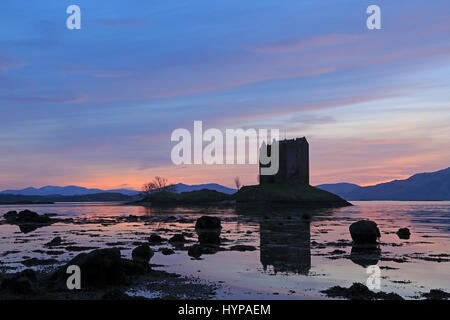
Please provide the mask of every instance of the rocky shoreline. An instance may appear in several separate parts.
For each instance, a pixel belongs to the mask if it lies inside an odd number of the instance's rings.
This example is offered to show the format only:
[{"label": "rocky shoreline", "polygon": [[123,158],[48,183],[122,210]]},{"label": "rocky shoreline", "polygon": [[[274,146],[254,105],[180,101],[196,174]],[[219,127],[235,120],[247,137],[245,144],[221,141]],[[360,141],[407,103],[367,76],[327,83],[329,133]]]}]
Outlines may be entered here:
[{"label": "rocky shoreline", "polygon": [[[193,260],[201,260],[220,252],[258,252],[263,266],[271,265],[276,272],[293,272],[311,275],[311,255],[332,260],[347,260],[364,267],[382,262],[407,263],[413,261],[427,261],[435,263],[449,263],[449,254],[439,253],[422,254],[418,252],[399,255],[380,249],[381,246],[396,248],[412,242],[408,239],[416,235],[407,228],[400,228],[396,231],[383,232],[374,221],[362,220],[347,224],[347,231],[353,240],[341,239],[330,242],[318,242],[311,237],[310,222],[311,216],[304,214],[293,216],[285,214],[271,215],[261,212],[257,215],[235,216],[201,216],[156,214],[150,215],[141,215],[62,218],[53,214],[40,215],[28,210],[7,212],[0,224],[19,227],[20,232],[15,235],[15,243],[35,247],[17,262],[22,266],[16,270],[1,261],[11,255],[20,256],[21,250],[12,248],[0,254],[0,295],[1,299],[215,299],[217,290],[224,285],[219,281],[200,280],[194,276],[184,276],[172,271],[165,271],[165,266],[151,263],[155,253],[161,256],[184,255]],[[348,287],[334,286],[320,292],[330,298],[349,299],[395,299],[404,298],[396,293],[373,292],[361,285]],[[230,229],[224,230],[223,224],[236,223],[237,219],[259,224],[260,247],[253,245],[244,239],[254,237],[250,230],[240,234],[232,233]],[[70,230],[70,235],[91,238],[89,242],[78,242],[66,233],[54,232],[54,237],[38,243],[39,233],[23,229],[24,224],[35,231],[55,225]],[[70,265],[80,265],[84,276],[81,290],[68,290],[66,282],[69,275],[65,272]],[[131,237],[121,236],[120,228],[114,234],[115,241],[107,237],[101,241],[102,230],[117,226],[140,226]],[[418,295],[419,299],[448,299],[448,294],[443,290],[431,289]],[[396,234],[397,241],[388,243],[379,241],[388,233]],[[315,234],[326,234],[329,230],[319,224]],[[395,268],[380,263],[380,269],[388,271]],[[150,225],[155,226],[150,232],[137,231]]]}]

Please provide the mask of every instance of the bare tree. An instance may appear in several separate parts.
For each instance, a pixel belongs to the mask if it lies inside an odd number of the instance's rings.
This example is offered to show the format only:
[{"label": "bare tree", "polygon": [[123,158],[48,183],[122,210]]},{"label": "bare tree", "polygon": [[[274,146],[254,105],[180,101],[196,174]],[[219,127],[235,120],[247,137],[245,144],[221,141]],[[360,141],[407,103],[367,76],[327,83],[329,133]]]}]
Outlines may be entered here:
[{"label": "bare tree", "polygon": [[240,179],[237,175],[234,179],[235,184],[238,191],[241,187],[241,184]]},{"label": "bare tree", "polygon": [[172,184],[168,184],[168,179],[163,177],[158,176],[154,176],[156,177],[150,182],[144,184],[142,188],[142,192],[145,197],[150,195],[152,193],[164,191],[169,192],[175,192],[175,186]]},{"label": "bare tree", "polygon": [[168,183],[168,179],[163,177],[157,176],[156,175],[153,181],[155,184],[158,192],[162,191],[166,188]]}]

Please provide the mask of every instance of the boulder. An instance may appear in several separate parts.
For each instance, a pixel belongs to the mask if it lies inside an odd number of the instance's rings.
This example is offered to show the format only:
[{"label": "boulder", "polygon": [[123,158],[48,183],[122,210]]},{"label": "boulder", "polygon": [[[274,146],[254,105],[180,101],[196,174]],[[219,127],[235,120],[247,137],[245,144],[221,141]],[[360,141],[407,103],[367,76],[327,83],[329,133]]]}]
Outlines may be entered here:
[{"label": "boulder", "polygon": [[405,239],[405,240],[409,239],[411,234],[409,229],[407,228],[401,228],[396,232],[397,236],[401,239]]},{"label": "boulder", "polygon": [[121,258],[120,250],[117,248],[110,248],[106,249],[100,249],[94,250],[88,253],[80,253],[64,266],[60,268],[50,276],[53,285],[62,289],[66,289],[66,283],[67,279],[70,275],[66,274],[68,266],[75,265],[81,268],[81,288],[94,288],[114,286],[127,284],[127,276],[132,276],[146,273],[149,269],[149,267],[131,260]]},{"label": "boulder", "polygon": [[188,248],[188,255],[194,258],[199,259],[202,254],[202,249],[200,245],[196,244],[194,244]]},{"label": "boulder", "polygon": [[195,228],[198,229],[221,229],[221,222],[219,218],[217,217],[205,216],[201,216],[203,217],[198,218],[196,222]]},{"label": "boulder", "polygon": [[64,281],[64,286],[67,277],[66,272],[68,266],[73,265],[79,266],[81,270],[81,284],[82,288],[89,287],[98,287],[112,285],[119,285],[125,283],[125,274],[121,257],[120,250],[116,248],[109,249],[102,249],[94,250],[88,253],[80,253],[75,257],[64,267],[59,272],[63,275]]},{"label": "boulder", "polygon": [[28,210],[23,210],[18,213],[17,218],[17,222],[25,223],[29,222],[30,223],[45,223],[50,222],[50,217],[46,215],[39,215],[38,213]]},{"label": "boulder", "polygon": [[220,243],[221,223],[220,219],[216,217],[204,216],[198,218],[196,222],[195,228],[198,236],[199,242],[202,244],[218,244]]},{"label": "boulder", "polygon": [[376,223],[372,221],[368,220],[361,220],[352,224],[349,228],[350,233],[353,240],[355,244],[376,244],[377,240],[381,235]]},{"label": "boulder", "polygon": [[132,252],[132,258],[134,262],[142,264],[147,265],[154,254],[153,250],[146,244],[142,244],[134,249]]}]

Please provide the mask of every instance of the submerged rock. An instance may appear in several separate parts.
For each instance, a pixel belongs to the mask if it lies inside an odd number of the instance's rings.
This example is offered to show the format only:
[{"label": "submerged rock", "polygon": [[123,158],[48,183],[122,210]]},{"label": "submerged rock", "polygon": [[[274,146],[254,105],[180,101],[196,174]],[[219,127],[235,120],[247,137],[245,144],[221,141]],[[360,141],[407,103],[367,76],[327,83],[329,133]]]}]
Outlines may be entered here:
[{"label": "submerged rock", "polygon": [[22,261],[22,264],[28,267],[33,266],[49,265],[58,263],[58,261],[54,259],[45,259],[32,258]]},{"label": "submerged rock", "polygon": [[401,228],[396,232],[397,236],[401,239],[405,239],[405,240],[409,239],[411,234],[409,229],[407,228]]},{"label": "submerged rock", "polygon": [[257,248],[253,246],[247,245],[235,245],[230,247],[230,250],[235,251],[255,251]]},{"label": "submerged rock", "polygon": [[164,241],[166,239],[164,239],[160,236],[156,234],[151,234],[149,238],[149,242],[154,243],[160,243]]},{"label": "submerged rock", "polygon": [[147,265],[154,254],[153,250],[146,244],[142,244],[134,249],[132,252],[132,258],[134,262],[142,264]]},{"label": "submerged rock", "polygon": [[61,245],[62,241],[61,237],[56,237],[54,238],[49,242],[44,245],[46,246],[57,246]]},{"label": "submerged rock", "polygon": [[359,244],[376,244],[377,239],[381,237],[380,231],[375,222],[368,220],[361,220],[352,224],[349,228],[350,233],[354,243]]},{"label": "submerged rock", "polygon": [[186,241],[186,240],[183,234],[177,234],[173,236],[169,239],[170,244],[171,243],[185,243]]},{"label": "submerged rock", "polygon": [[175,253],[175,251],[171,249],[167,248],[163,248],[160,250],[163,255],[171,255]]}]

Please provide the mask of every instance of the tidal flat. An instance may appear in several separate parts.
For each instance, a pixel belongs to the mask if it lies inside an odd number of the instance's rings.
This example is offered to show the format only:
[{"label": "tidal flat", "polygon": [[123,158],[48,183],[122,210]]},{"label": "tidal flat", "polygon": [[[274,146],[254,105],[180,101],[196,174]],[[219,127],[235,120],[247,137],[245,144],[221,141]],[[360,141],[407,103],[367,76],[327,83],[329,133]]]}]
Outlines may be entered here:
[{"label": "tidal flat", "polygon": [[[366,268],[371,264],[380,267],[380,292],[394,293],[405,299],[425,299],[432,289],[450,292],[450,202],[356,202],[350,207],[326,209],[290,208],[267,208],[263,209],[206,207],[183,207],[161,208],[138,206],[125,206],[120,203],[62,203],[35,205],[9,205],[0,207],[0,215],[12,210],[19,211],[27,209],[42,214],[48,214],[57,222],[34,228],[21,228],[0,218],[0,280],[7,278],[12,274],[28,269],[36,271],[40,278],[32,285],[46,294],[7,296],[2,297],[17,299],[98,299],[102,298],[121,299],[135,298],[166,299],[325,299],[345,297],[331,297],[323,292],[334,286],[349,287],[356,283],[366,284],[369,275]],[[81,253],[103,248],[119,248],[122,257],[131,259],[132,250],[142,244],[148,244],[155,253],[150,262],[152,272],[132,279],[128,284],[99,290],[60,290],[56,292],[45,292],[45,276],[53,272]],[[353,245],[349,230],[350,224],[362,219],[370,219],[377,223],[381,233],[378,246],[369,252]],[[199,248],[195,224],[198,218],[206,215],[220,218],[221,224],[220,243]],[[401,228],[409,228],[411,235],[409,239],[402,239],[395,233]],[[175,236],[183,241],[168,241]],[[58,236],[61,240],[48,245]]]}]

